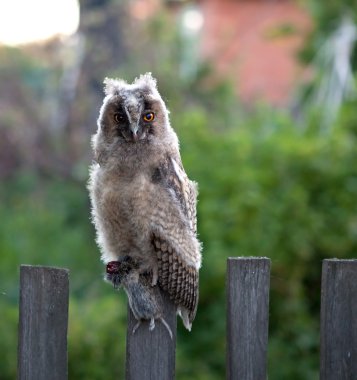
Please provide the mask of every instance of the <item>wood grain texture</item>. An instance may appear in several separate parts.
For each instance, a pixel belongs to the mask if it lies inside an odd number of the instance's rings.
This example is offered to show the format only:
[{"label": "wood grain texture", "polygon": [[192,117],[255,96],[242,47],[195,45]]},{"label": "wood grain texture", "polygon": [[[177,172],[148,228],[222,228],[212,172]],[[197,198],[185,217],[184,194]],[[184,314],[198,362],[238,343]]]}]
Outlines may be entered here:
[{"label": "wood grain texture", "polygon": [[131,333],[137,321],[128,306],[128,323],[127,336],[126,359],[126,380],[171,380],[175,378],[175,357],[176,335],[176,308],[173,303],[166,294],[162,293],[164,306],[164,318],[169,325],[173,334],[173,339],[171,339],[167,330],[160,321],[156,321],[156,326],[153,331],[149,331],[149,323],[144,321],[135,333]]},{"label": "wood grain texture", "polygon": [[267,355],[269,308],[270,266],[270,259],[266,258],[229,258],[227,262],[227,281],[226,285],[227,289],[227,380],[263,380],[267,378]]},{"label": "wood grain texture", "polygon": [[322,274],[321,303],[320,362],[320,380],[353,380],[357,379],[357,260],[342,260],[331,259],[323,261]]},{"label": "wood grain texture", "polygon": [[34,266],[21,266],[20,273],[20,293],[18,347],[18,380],[66,380],[68,376],[67,349],[68,304],[69,288],[69,270],[63,269]]}]

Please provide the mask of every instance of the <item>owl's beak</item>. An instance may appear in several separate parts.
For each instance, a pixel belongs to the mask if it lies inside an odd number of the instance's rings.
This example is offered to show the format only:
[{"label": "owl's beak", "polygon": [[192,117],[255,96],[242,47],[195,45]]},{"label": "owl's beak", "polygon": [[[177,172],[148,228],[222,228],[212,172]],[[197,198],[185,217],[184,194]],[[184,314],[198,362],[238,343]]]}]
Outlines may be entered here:
[{"label": "owl's beak", "polygon": [[136,124],[132,124],[131,123],[130,128],[132,140],[134,142],[140,141],[139,140],[141,136],[141,134],[140,127]]},{"label": "owl's beak", "polygon": [[134,126],[130,126],[131,138],[132,141],[134,142],[138,142],[139,140],[139,132],[137,127],[136,125]]},{"label": "owl's beak", "polygon": [[139,139],[138,133],[136,131],[132,131],[132,140],[135,142],[137,142]]}]

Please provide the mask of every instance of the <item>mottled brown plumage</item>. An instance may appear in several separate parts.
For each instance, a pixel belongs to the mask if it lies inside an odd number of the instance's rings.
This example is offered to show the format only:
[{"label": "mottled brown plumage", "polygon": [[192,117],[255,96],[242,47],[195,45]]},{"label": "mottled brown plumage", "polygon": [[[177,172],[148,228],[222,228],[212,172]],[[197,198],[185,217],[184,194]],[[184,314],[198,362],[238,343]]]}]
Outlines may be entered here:
[{"label": "mottled brown plumage", "polygon": [[153,243],[157,255],[158,269],[158,281],[161,288],[167,292],[172,300],[178,305],[184,306],[189,311],[188,316],[189,322],[193,320],[196,314],[198,299],[198,272],[196,269],[186,265],[179,255],[175,253],[171,246],[168,245],[166,241],[157,236],[154,236]]},{"label": "mottled brown plumage", "polygon": [[[92,140],[96,162],[92,165],[89,185],[93,219],[97,232],[97,241],[102,253],[102,260],[106,263],[113,261],[121,262],[125,257],[130,257],[139,267],[131,270],[131,277],[137,270],[140,286],[135,287],[134,293],[140,290],[145,294],[143,287],[157,285],[165,291],[175,303],[185,325],[189,330],[196,313],[198,300],[198,273],[201,263],[201,247],[196,235],[196,205],[197,191],[196,184],[188,179],[181,162],[177,137],[170,125],[167,109],[156,87],[156,82],[150,74],[145,74],[130,84],[120,80],[106,79],[106,94],[98,121],[98,129]],[[151,284],[139,279],[146,273],[150,274]],[[145,297],[137,297],[139,307],[145,308]],[[129,297],[127,285],[123,285]]]}]

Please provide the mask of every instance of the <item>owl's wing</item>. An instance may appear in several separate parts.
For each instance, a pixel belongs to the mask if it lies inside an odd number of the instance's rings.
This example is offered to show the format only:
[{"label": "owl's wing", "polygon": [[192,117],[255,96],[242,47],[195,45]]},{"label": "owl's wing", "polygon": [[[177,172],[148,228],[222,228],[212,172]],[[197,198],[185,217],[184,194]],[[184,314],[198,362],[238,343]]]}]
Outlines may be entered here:
[{"label": "owl's wing", "polygon": [[153,231],[153,245],[157,256],[158,270],[158,282],[162,289],[167,292],[177,306],[185,325],[189,330],[196,313],[198,301],[198,272],[201,262],[200,245],[196,236],[196,207],[197,191],[196,184],[188,179],[179,158],[169,157],[155,169],[153,180],[164,189],[170,200],[165,209],[166,215],[161,214],[160,226]]},{"label": "owl's wing", "polygon": [[189,226],[196,235],[197,229],[197,217],[196,213],[197,193],[197,185],[194,181],[189,180],[183,168],[180,158],[178,156],[176,159],[168,157],[161,167],[161,171],[163,175],[164,182],[168,190],[174,193],[174,199],[178,201],[180,206],[181,210],[187,219]]}]

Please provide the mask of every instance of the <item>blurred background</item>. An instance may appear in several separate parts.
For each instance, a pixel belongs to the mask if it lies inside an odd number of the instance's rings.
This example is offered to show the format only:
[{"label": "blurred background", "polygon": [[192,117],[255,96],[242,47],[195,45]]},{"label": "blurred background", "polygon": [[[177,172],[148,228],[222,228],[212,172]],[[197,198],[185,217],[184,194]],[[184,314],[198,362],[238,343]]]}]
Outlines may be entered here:
[{"label": "blurred background", "polygon": [[272,259],[269,346],[269,377],[275,380],[318,379],[320,284],[322,258],[351,258],[357,255],[357,116],[356,77],[357,63],[356,40],[357,0],[337,0],[202,0],[198,1],[142,0],[3,0],[0,4],[0,303],[0,380],[16,378],[19,264],[32,264],[70,268],[69,378],[79,380],[124,379],[126,317],[126,299],[123,292],[116,292],[102,280],[104,269],[96,246],[86,185],[91,160],[90,137],[96,130],[96,120],[103,96],[102,83],[105,76],[121,77],[131,81],[142,72],[151,71],[158,80],[159,88],[171,112],[172,123],[180,138],[183,162],[190,177],[199,182],[198,227],[204,248],[200,284],[199,310],[191,334],[178,325],[177,380],[213,380],[225,378],[225,286],[226,258],[230,256],[266,256]]}]

